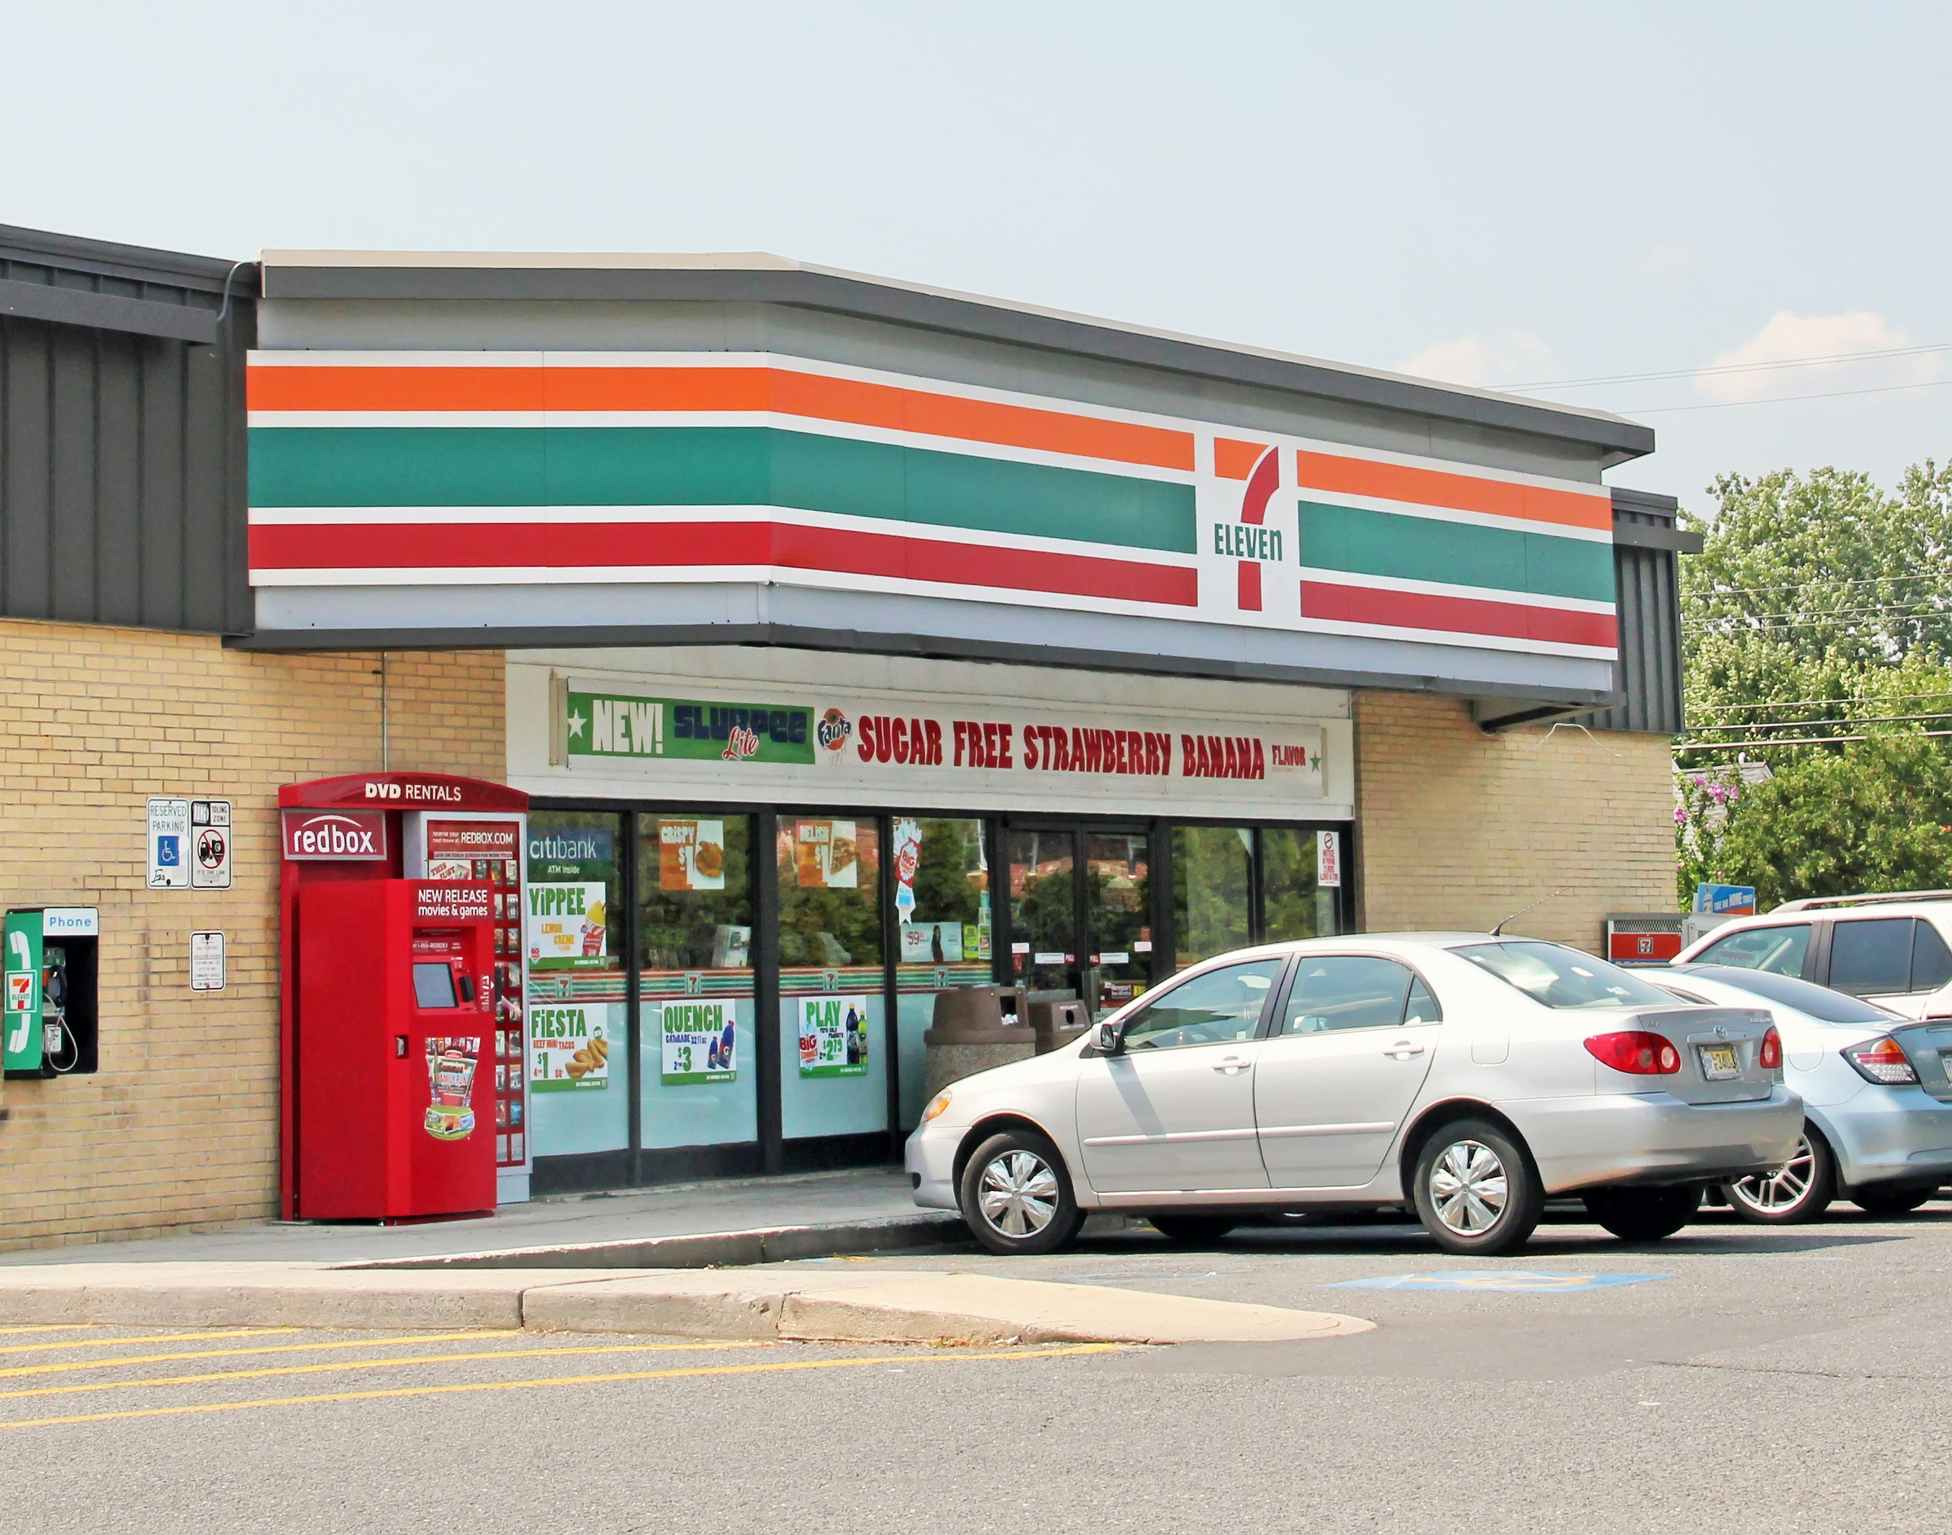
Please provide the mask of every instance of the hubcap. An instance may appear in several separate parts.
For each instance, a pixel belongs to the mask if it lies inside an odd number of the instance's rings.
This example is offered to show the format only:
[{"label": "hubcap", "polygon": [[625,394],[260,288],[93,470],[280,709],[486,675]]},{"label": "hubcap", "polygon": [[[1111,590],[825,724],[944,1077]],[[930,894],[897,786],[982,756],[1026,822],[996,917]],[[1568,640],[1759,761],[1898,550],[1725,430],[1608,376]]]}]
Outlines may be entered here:
[{"label": "hubcap", "polygon": [[1492,1148],[1474,1139],[1453,1143],[1436,1159],[1429,1177],[1429,1193],[1438,1218],[1447,1228],[1461,1235],[1480,1235],[1496,1225],[1505,1212],[1508,1198],[1507,1172]]},{"label": "hubcap", "polygon": [[1808,1137],[1799,1140],[1790,1161],[1771,1173],[1746,1177],[1730,1185],[1730,1194],[1748,1208],[1764,1213],[1781,1213],[1794,1209],[1808,1197],[1814,1173],[1814,1155]]},{"label": "hubcap", "polygon": [[1058,1197],[1058,1184],[1053,1170],[1034,1152],[1013,1149],[994,1158],[984,1170],[978,1187],[980,1209],[986,1222],[999,1233],[1014,1238],[1032,1237],[1047,1227],[1055,1214]]}]

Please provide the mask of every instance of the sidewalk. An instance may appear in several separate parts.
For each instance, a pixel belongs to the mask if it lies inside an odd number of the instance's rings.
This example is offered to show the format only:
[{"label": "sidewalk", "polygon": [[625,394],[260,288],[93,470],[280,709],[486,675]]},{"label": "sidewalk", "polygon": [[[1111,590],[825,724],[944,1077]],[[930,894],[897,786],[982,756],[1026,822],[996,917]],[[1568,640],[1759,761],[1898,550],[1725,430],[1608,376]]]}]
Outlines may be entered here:
[{"label": "sidewalk", "polygon": [[221,1263],[291,1263],[336,1266],[694,1267],[712,1264],[741,1264],[950,1243],[964,1238],[956,1216],[916,1208],[904,1173],[884,1168],[780,1177],[706,1181],[619,1193],[552,1197],[503,1207],[490,1216],[395,1226],[261,1222],[218,1231],[177,1233],[128,1241],[0,1254],[0,1267],[90,1264]]}]

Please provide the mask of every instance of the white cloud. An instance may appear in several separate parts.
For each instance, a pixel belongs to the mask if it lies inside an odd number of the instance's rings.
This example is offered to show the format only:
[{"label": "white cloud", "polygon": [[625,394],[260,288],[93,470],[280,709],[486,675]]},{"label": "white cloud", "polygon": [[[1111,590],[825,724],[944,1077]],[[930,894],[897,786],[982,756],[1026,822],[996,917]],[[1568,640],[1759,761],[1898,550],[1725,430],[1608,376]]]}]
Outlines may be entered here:
[{"label": "white cloud", "polygon": [[1552,350],[1538,334],[1522,330],[1505,330],[1483,335],[1467,335],[1434,343],[1393,367],[1396,372],[1470,387],[1499,388],[1551,377],[1555,370]]},{"label": "white cloud", "polygon": [[[1910,335],[1874,311],[1856,311],[1827,315],[1800,315],[1781,310],[1757,334],[1739,346],[1713,358],[1708,367],[1717,368],[1888,350],[1916,344]],[[1940,355],[1925,355],[1783,368],[1752,368],[1748,371],[1701,375],[1695,379],[1699,392],[1721,401],[1743,401],[1783,395],[1928,382],[1939,376]]]}]

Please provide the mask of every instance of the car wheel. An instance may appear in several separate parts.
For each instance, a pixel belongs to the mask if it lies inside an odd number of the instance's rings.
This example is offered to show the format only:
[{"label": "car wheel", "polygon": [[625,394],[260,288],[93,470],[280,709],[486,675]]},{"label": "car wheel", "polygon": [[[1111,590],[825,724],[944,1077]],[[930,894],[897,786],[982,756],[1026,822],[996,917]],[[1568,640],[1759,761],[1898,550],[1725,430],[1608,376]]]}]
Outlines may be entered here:
[{"label": "car wheel", "polygon": [[1418,1217],[1440,1247],[1458,1254],[1497,1255],[1520,1247],[1535,1229],[1543,1210],[1542,1187],[1524,1150],[1506,1133],[1484,1120],[1460,1120],[1439,1127],[1421,1148],[1413,1175],[1413,1196]]},{"label": "car wheel", "polygon": [[1239,1222],[1226,1217],[1179,1214],[1147,1216],[1148,1221],[1164,1236],[1175,1243],[1204,1244],[1218,1241],[1234,1230]]},{"label": "car wheel", "polygon": [[1825,1211],[1835,1196],[1835,1161],[1823,1137],[1807,1126],[1789,1161],[1773,1172],[1753,1175],[1725,1185],[1734,1212],[1745,1220],[1766,1224],[1792,1224],[1815,1220]]},{"label": "car wheel", "polygon": [[1906,1215],[1915,1211],[1936,1195],[1936,1188],[1874,1186],[1853,1190],[1848,1197],[1867,1213],[1884,1216]]},{"label": "car wheel", "polygon": [[959,1185],[959,1202],[965,1222],[980,1245],[998,1254],[1042,1254],[1056,1251],[1073,1241],[1084,1223],[1060,1156],[1048,1140],[1033,1131],[1011,1129],[986,1139],[969,1159]]},{"label": "car wheel", "polygon": [[1699,1207],[1702,1191],[1695,1186],[1675,1187],[1605,1188],[1592,1190],[1584,1195],[1584,1203],[1593,1220],[1615,1237],[1628,1242],[1650,1242],[1664,1239],[1683,1229]]}]

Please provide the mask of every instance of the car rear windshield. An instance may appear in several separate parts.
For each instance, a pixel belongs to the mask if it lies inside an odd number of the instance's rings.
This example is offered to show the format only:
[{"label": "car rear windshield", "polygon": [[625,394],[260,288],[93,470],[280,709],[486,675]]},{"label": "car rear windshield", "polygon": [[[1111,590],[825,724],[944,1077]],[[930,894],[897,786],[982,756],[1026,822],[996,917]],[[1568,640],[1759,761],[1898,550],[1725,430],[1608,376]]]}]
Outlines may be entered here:
[{"label": "car rear windshield", "polygon": [[1676,968],[1682,974],[1703,976],[1746,991],[1766,1000],[1777,1002],[1822,1021],[1836,1023],[1889,1023],[1892,1015],[1882,1009],[1845,994],[1797,978],[1731,966],[1699,965]]},{"label": "car rear windshield", "polygon": [[1618,967],[1577,950],[1539,941],[1510,941],[1462,946],[1454,952],[1545,1006],[1557,1009],[1573,1009],[1630,1006],[1674,1006],[1674,997]]}]

